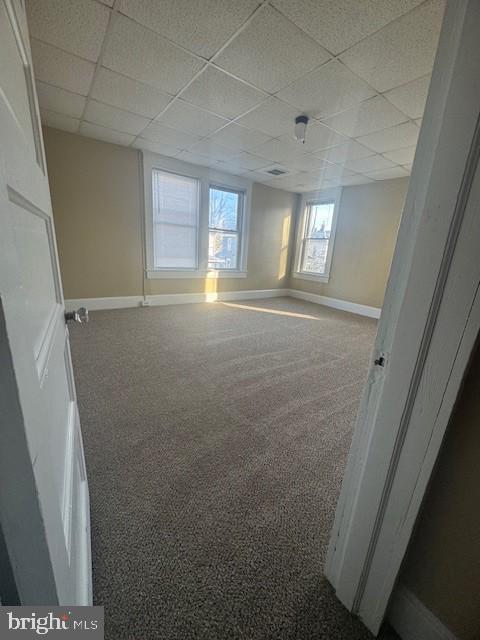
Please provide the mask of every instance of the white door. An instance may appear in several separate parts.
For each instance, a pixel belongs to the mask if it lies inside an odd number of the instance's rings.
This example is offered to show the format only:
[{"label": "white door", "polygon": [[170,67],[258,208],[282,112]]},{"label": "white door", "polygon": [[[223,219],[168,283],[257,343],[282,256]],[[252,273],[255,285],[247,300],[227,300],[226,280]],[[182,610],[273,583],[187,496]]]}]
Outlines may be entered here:
[{"label": "white door", "polygon": [[23,0],[0,0],[0,424],[0,561],[9,568],[0,577],[2,604],[91,605],[91,578],[89,501],[82,442],[58,264],[49,189],[37,102],[32,73],[30,48]]}]

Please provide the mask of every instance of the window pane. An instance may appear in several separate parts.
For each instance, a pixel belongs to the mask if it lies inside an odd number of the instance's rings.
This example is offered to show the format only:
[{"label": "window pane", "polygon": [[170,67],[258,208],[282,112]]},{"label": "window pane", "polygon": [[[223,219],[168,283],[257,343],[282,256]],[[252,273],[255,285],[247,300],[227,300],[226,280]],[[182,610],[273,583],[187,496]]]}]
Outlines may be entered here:
[{"label": "window pane", "polygon": [[329,239],[319,239],[317,240],[306,240],[305,242],[303,262],[302,270],[308,272],[320,274],[325,273],[326,261]]},{"label": "window pane", "polygon": [[161,224],[154,224],[154,256],[155,260],[154,264],[155,268],[177,268],[181,269],[185,268],[196,269],[196,254],[197,232],[196,228]]},{"label": "window pane", "polygon": [[238,209],[240,194],[215,188],[210,188],[209,207],[209,227],[234,231],[238,230]]},{"label": "window pane", "polygon": [[198,180],[178,175],[162,172],[157,170],[153,170],[153,212],[154,222],[166,222],[196,226],[197,222],[198,200]]},{"label": "window pane", "polygon": [[330,238],[334,208],[334,203],[327,203],[325,204],[314,204],[310,205],[309,223],[306,237],[323,239],[326,238]]},{"label": "window pane", "polygon": [[208,267],[215,269],[237,269],[238,240],[238,235],[236,234],[214,231],[210,231],[209,236],[209,256]]},{"label": "window pane", "polygon": [[187,269],[197,269],[197,247],[199,184],[198,180],[153,169],[152,176],[154,250],[154,268]]}]

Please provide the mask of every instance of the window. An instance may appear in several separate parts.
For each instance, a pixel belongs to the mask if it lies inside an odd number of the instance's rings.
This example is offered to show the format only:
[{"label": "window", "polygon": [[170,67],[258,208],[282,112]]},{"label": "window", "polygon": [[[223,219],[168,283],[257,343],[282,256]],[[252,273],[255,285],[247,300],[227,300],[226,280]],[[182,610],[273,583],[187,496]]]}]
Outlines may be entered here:
[{"label": "window", "polygon": [[154,169],[152,173],[153,242],[153,260],[155,269],[197,269],[197,261],[199,202],[199,180]]},{"label": "window", "polygon": [[301,271],[305,273],[324,275],[326,270],[328,247],[331,235],[334,208],[335,202],[326,202],[324,203],[311,203],[307,205],[305,233],[303,239]]},{"label": "window", "polygon": [[240,235],[243,201],[243,193],[218,187],[209,187],[209,234],[208,267],[217,270],[238,269],[241,234]]},{"label": "window", "polygon": [[145,205],[145,270],[147,278],[245,278],[247,274],[248,227],[250,212],[252,182],[239,176],[228,175],[206,167],[194,165],[143,150],[144,201]]},{"label": "window", "polygon": [[302,198],[301,207],[303,214],[297,238],[296,262],[295,277],[317,280],[324,282],[328,282],[333,250],[337,212],[340,199],[341,190],[334,189],[313,194],[307,194]]}]

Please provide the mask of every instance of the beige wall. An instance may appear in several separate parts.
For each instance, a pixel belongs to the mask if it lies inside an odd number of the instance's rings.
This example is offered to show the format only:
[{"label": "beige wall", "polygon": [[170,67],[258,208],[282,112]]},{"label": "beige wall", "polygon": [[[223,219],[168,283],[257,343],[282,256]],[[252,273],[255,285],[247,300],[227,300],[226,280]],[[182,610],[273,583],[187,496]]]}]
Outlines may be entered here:
[{"label": "beige wall", "polygon": [[376,307],[382,306],[388,276],[409,178],[399,178],[365,185],[343,188],[337,223],[337,228],[329,283],[319,283],[292,277],[290,281],[291,288]]},{"label": "beige wall", "polygon": [[415,534],[412,540],[399,582],[409,589],[461,640],[478,640],[480,636],[480,404],[480,348],[477,348],[454,412],[431,484],[427,494]]},{"label": "beige wall", "polygon": [[[45,127],[44,137],[64,292],[66,298],[79,298],[142,295],[143,280],[141,186],[139,170],[139,154],[137,150],[91,139]],[[286,286],[288,279],[288,245],[296,199],[294,194],[255,183],[253,188],[248,257],[248,274],[247,278],[210,280],[198,279],[163,279],[145,280],[145,294],[180,293],[280,288]]]},{"label": "beige wall", "polygon": [[143,271],[141,247],[139,162],[137,150],[118,146],[47,128],[43,130],[61,272],[65,298],[141,295]]}]

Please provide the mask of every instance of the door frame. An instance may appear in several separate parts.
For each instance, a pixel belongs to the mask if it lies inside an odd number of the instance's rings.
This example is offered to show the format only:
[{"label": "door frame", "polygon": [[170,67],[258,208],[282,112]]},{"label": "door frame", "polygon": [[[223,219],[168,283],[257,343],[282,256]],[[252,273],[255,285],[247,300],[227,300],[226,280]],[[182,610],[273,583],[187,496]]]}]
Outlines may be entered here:
[{"label": "door frame", "polygon": [[[325,573],[342,603],[362,620],[373,633],[377,634],[383,620],[462,381],[480,329],[480,270],[477,239],[480,235],[480,124],[480,77],[479,58],[480,6],[477,0],[448,1],[422,125],[368,377],[361,403],[329,545]],[[384,367],[374,363],[384,357]]]}]

